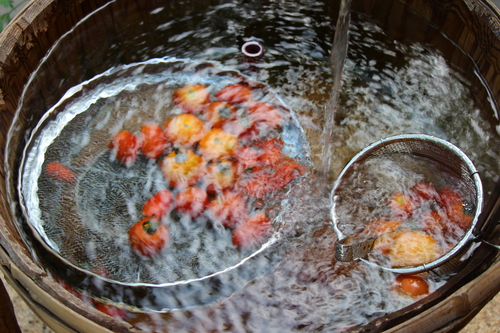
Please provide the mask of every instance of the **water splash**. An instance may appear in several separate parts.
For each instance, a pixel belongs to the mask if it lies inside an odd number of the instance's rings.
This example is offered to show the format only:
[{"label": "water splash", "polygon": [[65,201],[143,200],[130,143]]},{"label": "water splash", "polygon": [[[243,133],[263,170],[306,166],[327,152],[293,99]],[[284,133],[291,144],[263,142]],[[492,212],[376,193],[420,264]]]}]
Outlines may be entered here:
[{"label": "water splash", "polygon": [[[289,203],[290,213],[282,215],[288,222],[279,243],[279,254],[287,253],[279,268],[252,282],[220,304],[162,313],[130,314],[126,320],[136,328],[142,329],[198,332],[215,331],[339,331],[349,327],[366,324],[370,320],[410,304],[415,301],[390,292],[391,274],[376,271],[365,265],[332,263],[335,235],[326,221],[329,216],[328,190],[319,190],[326,182],[312,183],[311,188],[322,193],[305,190],[295,196],[303,201]],[[498,168],[498,132],[474,104],[470,94],[471,85],[447,64],[446,59],[429,46],[412,42],[413,35],[405,43],[388,39],[382,28],[353,11],[349,29],[349,57],[341,68],[342,96],[335,106],[335,129],[332,122],[328,171],[332,174],[339,171],[352,156],[365,146],[383,137],[407,132],[432,134],[459,144],[478,165],[485,176],[490,178]],[[128,41],[138,33],[133,45],[127,45],[127,49],[134,53],[135,62],[168,55],[174,57],[217,61],[230,68],[244,71],[246,64],[239,63],[239,39],[253,36],[262,39],[268,49],[262,61],[254,65],[258,70],[253,78],[270,86],[295,112],[314,152],[316,167],[321,164],[321,135],[325,106],[330,98],[334,79],[328,60],[335,21],[327,14],[338,10],[338,2],[272,0],[264,3],[236,0],[206,9],[198,2],[182,2],[186,8],[194,7],[183,16],[181,11],[153,9],[154,20],[143,20],[147,15],[138,16],[146,29],[126,29],[130,23],[96,18],[95,22],[117,26],[130,35],[122,41]],[[104,59],[123,59],[114,52],[122,47],[118,40],[98,48]],[[21,107],[30,109],[20,114],[32,114],[37,104],[26,99]],[[161,30],[169,40],[152,38],[152,34]],[[192,299],[192,294],[186,292],[176,294],[186,300]],[[45,63],[56,63],[53,51]],[[154,109],[158,113],[158,105],[167,102],[161,97]],[[46,70],[51,80],[58,72]],[[32,89],[39,82],[36,77],[29,85]],[[10,140],[10,152],[16,151],[12,148],[17,141]],[[18,118],[13,124],[22,129]],[[78,29],[66,37],[77,35]],[[150,45],[158,40],[158,47]],[[62,41],[55,50],[65,45]],[[441,283],[432,287],[433,292]]]}]

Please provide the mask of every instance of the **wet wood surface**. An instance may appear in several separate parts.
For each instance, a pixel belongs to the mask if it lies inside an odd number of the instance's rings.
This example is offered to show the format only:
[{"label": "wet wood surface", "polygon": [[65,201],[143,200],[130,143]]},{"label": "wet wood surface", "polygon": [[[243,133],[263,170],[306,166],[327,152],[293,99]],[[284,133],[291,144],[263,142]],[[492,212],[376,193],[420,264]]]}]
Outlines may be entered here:
[{"label": "wet wood surface", "polygon": [[4,300],[0,304],[0,331],[5,332],[20,333],[21,331],[17,321],[13,305],[11,301],[10,295],[9,295],[5,286],[2,279],[0,282],[0,299]]}]

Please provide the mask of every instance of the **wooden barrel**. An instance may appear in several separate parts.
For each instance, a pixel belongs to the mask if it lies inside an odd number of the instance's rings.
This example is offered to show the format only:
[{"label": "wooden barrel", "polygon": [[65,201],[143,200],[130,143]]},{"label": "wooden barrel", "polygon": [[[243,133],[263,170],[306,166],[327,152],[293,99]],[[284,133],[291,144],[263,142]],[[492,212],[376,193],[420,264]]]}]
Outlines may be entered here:
[{"label": "wooden barrel", "polygon": [[[1,268],[8,281],[41,319],[57,332],[132,332],[141,330],[131,324],[104,314],[86,303],[64,288],[38,264],[15,222],[18,217],[14,215],[16,198],[15,184],[21,151],[26,139],[25,132],[33,128],[46,111],[60,99],[68,89],[113,66],[160,56],[156,47],[162,42],[152,39],[129,41],[122,39],[130,27],[116,23],[125,18],[137,16],[151,12],[160,5],[158,1],[54,0],[34,0],[10,23],[0,36],[0,198],[0,250]],[[382,27],[391,38],[408,38],[432,45],[474,85],[482,85],[480,77],[484,78],[493,96],[492,102],[481,88],[475,98],[478,103],[497,103],[500,98],[500,17],[496,8],[487,0],[405,0],[397,1],[374,0],[370,1],[353,1],[352,10],[368,13],[382,23]],[[500,291],[500,259],[496,248],[483,244],[478,247],[465,267],[436,292],[406,308],[379,318],[353,331],[448,332],[459,330],[490,300]],[[24,87],[32,82],[29,76],[36,70],[54,74],[44,76],[44,82],[37,82],[36,89],[23,96],[24,106],[15,120]],[[160,3],[173,18],[186,14],[176,1],[164,1]],[[99,21],[89,14],[98,10],[111,22],[105,32],[99,30]],[[188,0],[182,4],[195,6],[200,11],[219,2],[206,0]],[[147,51],[129,53],[130,43],[150,43]],[[149,36],[143,29],[148,24],[133,26],[135,36]],[[492,112],[488,119],[493,126],[499,126],[499,120]],[[13,137],[8,138],[7,133],[14,122],[18,127]],[[64,46],[57,42],[70,32],[75,38],[66,38]],[[43,62],[49,52],[56,61]],[[444,34],[435,34],[436,25]],[[11,149],[5,150],[9,139]],[[143,20],[155,19],[144,15]],[[487,190],[494,184],[485,184]],[[111,48],[102,45],[116,45]]]}]

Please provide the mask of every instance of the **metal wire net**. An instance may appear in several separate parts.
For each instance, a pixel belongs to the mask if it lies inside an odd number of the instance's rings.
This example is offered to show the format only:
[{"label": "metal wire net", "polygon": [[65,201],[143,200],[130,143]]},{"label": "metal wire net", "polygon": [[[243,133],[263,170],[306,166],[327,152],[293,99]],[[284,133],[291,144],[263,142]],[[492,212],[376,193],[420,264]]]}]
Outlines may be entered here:
[{"label": "metal wire net", "polygon": [[[436,189],[451,188],[460,193],[466,214],[472,217],[472,222],[467,231],[452,227],[441,240],[443,250],[439,258],[431,262],[409,267],[393,267],[387,258],[369,256],[363,260],[396,272],[409,273],[428,271],[441,265],[464,252],[473,237],[472,232],[482,207],[482,185],[474,165],[463,152],[447,141],[421,134],[411,134],[391,137],[372,144],[356,155],[341,172],[332,192],[332,214],[334,226],[340,239],[353,239],[352,243],[361,242],[369,236],[363,233],[373,221],[390,215],[388,200],[395,192],[408,192],[416,183],[426,182],[434,185]],[[411,230],[419,230],[420,226],[418,221],[409,218],[406,226]],[[436,203],[431,203],[424,209],[436,209]],[[451,273],[449,269],[442,269],[443,272]],[[457,267],[456,262],[452,266]]]},{"label": "metal wire net", "polygon": [[[52,109],[37,129],[26,151],[21,189],[26,217],[40,239],[59,255],[79,268],[122,283],[162,284],[201,278],[222,271],[239,264],[252,253],[238,249],[232,243],[232,232],[204,214],[194,219],[172,212],[168,221],[171,243],[167,250],[149,259],[140,258],[129,245],[128,231],[133,224],[141,219],[141,209],[146,200],[159,191],[169,188],[157,162],[140,155],[132,166],[127,167],[110,156],[109,144],[114,134],[122,128],[139,131],[141,125],[154,122],[162,124],[169,115],[181,112],[173,103],[171,96],[175,89],[188,83],[202,83],[209,87],[212,94],[226,85],[239,83],[252,84],[257,99],[275,104],[286,116],[287,122],[270,136],[282,138],[285,143],[284,151],[291,157],[305,161],[307,148],[302,131],[283,103],[263,85],[251,81],[234,71],[222,70],[211,64],[194,64],[179,60],[165,60],[118,69],[84,84]],[[52,160],[71,167],[76,176],[76,182],[60,182],[43,171]],[[280,204],[269,201],[266,207]]]}]

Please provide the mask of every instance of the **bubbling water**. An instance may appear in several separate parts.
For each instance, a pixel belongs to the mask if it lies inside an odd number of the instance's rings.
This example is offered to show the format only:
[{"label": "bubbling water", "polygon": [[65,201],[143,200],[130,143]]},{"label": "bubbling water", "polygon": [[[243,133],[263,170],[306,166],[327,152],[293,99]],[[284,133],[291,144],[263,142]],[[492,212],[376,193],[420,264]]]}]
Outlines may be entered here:
[{"label": "bubbling water", "polygon": [[[330,225],[330,198],[331,182],[311,171],[297,183],[276,209],[277,222],[281,221],[280,236],[270,255],[258,264],[264,266],[272,261],[272,269],[266,270],[226,298],[216,299],[213,303],[184,310],[167,310],[151,314],[130,312],[125,319],[143,330],[200,332],[207,331],[340,331],[357,326],[413,303],[415,299],[392,292],[394,274],[376,269],[361,262],[339,263],[334,261],[335,234]],[[382,29],[366,17],[352,13],[349,49],[343,72],[343,81],[334,115],[329,172],[334,178],[350,158],[367,145],[383,137],[409,132],[430,134],[454,142],[472,159],[486,181],[493,179],[499,169],[500,157],[496,148],[500,145],[499,133],[474,103],[469,84],[460,74],[452,69],[441,54],[427,45],[390,40]],[[313,164],[317,166],[324,160],[322,138],[325,106],[328,102],[335,81],[329,61],[334,21],[329,15],[330,2],[310,1],[271,1],[257,4],[235,0],[213,6],[202,12],[192,11],[181,17],[170,17],[170,11],[160,8],[144,15],[154,17],[156,26],[148,27],[150,31],[160,31],[167,36],[166,42],[152,50],[147,45],[148,34],[133,41],[139,49],[130,60],[139,62],[162,56],[218,61],[225,68],[238,70],[271,88],[294,112],[306,136]],[[111,104],[112,109],[125,107],[137,110],[146,104],[155,106],[149,110],[154,118],[170,100],[162,94],[147,94],[152,99],[145,103],[144,95],[131,96],[129,105]],[[264,56],[252,64],[241,62],[238,42],[255,39],[262,41],[266,50]],[[151,169],[146,187],[151,190],[161,188],[161,182],[156,182],[157,170]],[[125,204],[122,213],[134,216],[139,208]],[[440,287],[446,280],[429,280],[431,293]],[[89,143],[89,137],[84,134],[73,139],[72,144]],[[96,126],[103,126],[110,120],[105,117],[96,119]],[[175,295],[187,303],[192,294]],[[137,125],[133,117],[125,116],[122,121]],[[123,242],[123,238],[117,236],[116,243]],[[143,194],[133,193],[135,199]],[[107,130],[116,132],[117,126]],[[82,181],[92,182],[93,177]],[[108,173],[96,173],[92,177]]]}]

